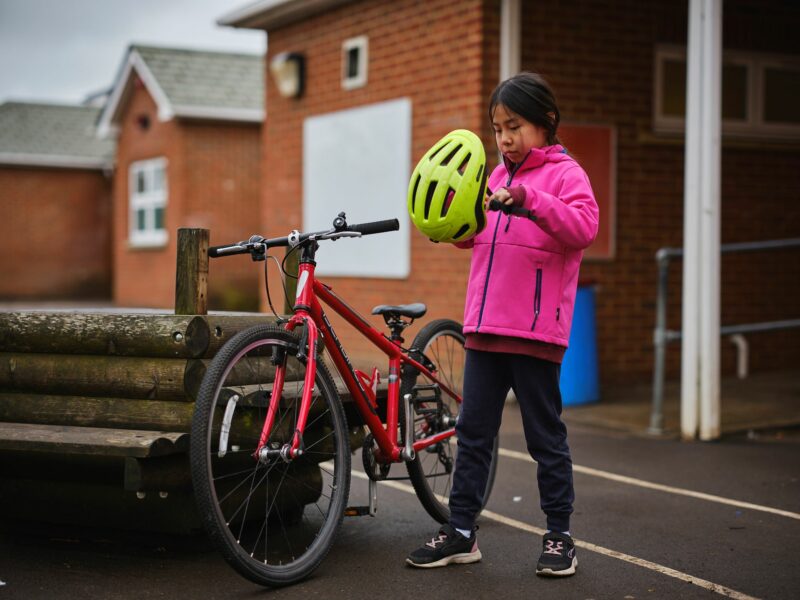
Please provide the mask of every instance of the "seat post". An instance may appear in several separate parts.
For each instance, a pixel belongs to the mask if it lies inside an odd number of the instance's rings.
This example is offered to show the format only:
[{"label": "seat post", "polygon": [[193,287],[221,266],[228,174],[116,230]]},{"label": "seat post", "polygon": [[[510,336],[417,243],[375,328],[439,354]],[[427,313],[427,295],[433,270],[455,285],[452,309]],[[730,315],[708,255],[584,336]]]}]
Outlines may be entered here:
[{"label": "seat post", "polygon": [[395,342],[401,344],[405,341],[401,334],[405,328],[413,323],[413,319],[410,321],[405,321],[396,313],[384,313],[383,316],[386,323],[390,330],[391,334],[390,339]]}]

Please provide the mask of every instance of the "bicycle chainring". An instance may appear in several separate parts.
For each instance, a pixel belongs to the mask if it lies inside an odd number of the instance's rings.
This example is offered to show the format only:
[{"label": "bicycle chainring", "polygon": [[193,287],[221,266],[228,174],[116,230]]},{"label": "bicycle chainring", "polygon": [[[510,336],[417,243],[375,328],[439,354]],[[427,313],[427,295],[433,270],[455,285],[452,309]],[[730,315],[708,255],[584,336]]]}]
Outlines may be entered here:
[{"label": "bicycle chainring", "polygon": [[378,462],[376,458],[375,451],[377,447],[373,436],[370,432],[365,438],[362,447],[362,457],[364,469],[367,475],[371,480],[376,481],[385,480],[388,476],[391,464]]}]

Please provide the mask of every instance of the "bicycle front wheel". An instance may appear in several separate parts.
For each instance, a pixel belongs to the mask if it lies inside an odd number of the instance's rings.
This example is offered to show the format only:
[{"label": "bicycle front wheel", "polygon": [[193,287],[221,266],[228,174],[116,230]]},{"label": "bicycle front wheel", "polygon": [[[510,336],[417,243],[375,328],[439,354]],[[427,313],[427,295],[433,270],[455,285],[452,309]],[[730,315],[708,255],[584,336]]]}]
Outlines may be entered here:
[{"label": "bicycle front wheel", "polygon": [[[441,523],[447,523],[451,514],[448,505],[457,451],[456,437],[452,436],[417,453],[414,460],[406,463],[409,476],[420,502],[431,517]],[[424,364],[430,362],[438,379],[457,394],[460,399],[463,395],[463,381],[466,358],[465,341],[461,325],[455,321],[447,319],[438,319],[427,324],[414,339],[411,356]],[[431,379],[413,369],[405,368],[401,384],[401,398],[410,393],[414,396],[414,440],[420,440],[453,427],[460,409],[459,403],[447,394],[438,391]],[[489,474],[481,508],[485,507],[492,489],[497,468],[499,444],[499,435],[494,441]],[[405,418],[401,410],[401,426],[405,429]]]},{"label": "bicycle front wheel", "polygon": [[[245,578],[262,585],[277,586],[293,583],[306,577],[320,564],[332,545],[343,516],[348,497],[350,480],[350,458],[348,428],[336,387],[325,365],[318,361],[311,407],[302,443],[303,455],[293,459],[278,451],[290,443],[296,429],[306,364],[298,358],[299,336],[272,325],[260,325],[241,332],[224,345],[209,366],[198,395],[192,424],[190,453],[192,477],[197,505],[205,528],[228,563]],[[272,430],[265,444],[269,452],[256,453],[272,395],[276,373],[285,379]]]}]

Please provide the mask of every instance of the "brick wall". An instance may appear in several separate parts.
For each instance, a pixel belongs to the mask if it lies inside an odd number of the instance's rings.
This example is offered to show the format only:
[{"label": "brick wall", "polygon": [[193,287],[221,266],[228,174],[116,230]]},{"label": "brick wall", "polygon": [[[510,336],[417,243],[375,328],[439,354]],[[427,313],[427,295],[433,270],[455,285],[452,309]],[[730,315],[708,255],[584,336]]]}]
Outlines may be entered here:
[{"label": "brick wall", "polygon": [[[402,97],[412,100],[412,165],[442,135],[459,127],[480,132],[490,142],[482,99],[489,94],[482,74],[484,56],[483,21],[486,15],[481,0],[454,2],[447,0],[382,0],[338,8],[292,26],[270,32],[269,57],[283,51],[299,51],[305,53],[307,70],[306,93],[298,101],[281,98],[266,73],[268,117],[264,130],[263,199],[262,224],[268,236],[279,236],[302,226],[302,126],[306,117]],[[377,304],[425,301],[429,308],[426,320],[444,316],[461,320],[470,253],[442,245],[434,245],[415,231],[411,235],[411,275],[402,281],[367,278],[328,277],[324,280],[342,297],[379,327],[383,327],[383,319],[369,316],[370,309]],[[348,92],[341,87],[341,47],[344,40],[358,35],[369,35],[368,85]],[[340,325],[341,321],[331,318],[354,363],[365,365],[376,360],[358,334]],[[271,289],[280,290],[277,278],[271,278]],[[409,342],[418,329],[416,325],[406,335]],[[403,205],[395,207],[397,216],[407,209]],[[354,223],[358,215],[347,215]]]},{"label": "brick wall", "polygon": [[110,221],[110,182],[100,171],[0,166],[0,253],[2,265],[0,272],[0,299],[102,299],[110,297],[111,274]]},{"label": "brick wall", "polygon": [[[615,125],[618,135],[616,258],[611,262],[585,262],[581,275],[597,283],[597,320],[601,373],[604,381],[645,380],[651,376],[656,284],[655,251],[662,246],[682,246],[683,217],[683,139],[654,135],[652,124],[653,71],[655,44],[686,44],[687,19],[686,4],[631,0],[610,4],[579,0],[572,2],[524,2],[523,21],[536,35],[524,35],[522,67],[543,72],[557,90],[563,120]],[[800,150],[799,146],[724,140],[722,157],[722,243],[800,236],[800,206],[797,201],[800,190]],[[722,325],[800,317],[800,251],[790,252],[727,256],[722,259],[722,298],[721,321]],[[799,54],[796,31],[800,23],[800,11],[790,3],[727,0],[724,9],[724,48],[736,50]],[[790,368],[800,347],[800,334],[791,332],[749,335],[751,369]],[[671,267],[669,327],[680,329],[681,262]],[[723,371],[730,374],[735,367],[734,347],[723,341]],[[680,345],[669,346],[669,374],[678,375],[680,367]]]},{"label": "brick wall", "polygon": [[[117,155],[117,167],[114,177],[114,300],[117,305],[174,308],[176,247],[177,229],[183,227],[201,227],[210,229],[210,243],[214,245],[249,237],[257,214],[260,156],[260,126],[251,125],[178,120],[159,122],[155,103],[143,85],[137,84],[121,119]],[[129,167],[132,162],[164,156],[167,160],[168,197],[164,223],[169,235],[167,246],[159,248],[131,248],[128,243],[128,185]],[[253,309],[257,307],[258,272],[243,258],[232,258],[221,268],[210,265],[209,309]],[[148,116],[150,127],[144,128],[139,125],[141,116]]]},{"label": "brick wall", "polygon": [[[539,0],[523,3],[522,68],[543,72],[555,87],[564,122],[614,125],[618,134],[616,252],[614,260],[583,263],[582,277],[597,283],[597,324],[602,382],[647,381],[651,376],[656,274],[654,256],[658,247],[682,245],[683,201],[683,139],[654,135],[652,124],[653,66],[656,43],[685,44],[687,24],[686,3],[628,0],[617,2]],[[301,124],[306,117],[403,96],[413,100],[412,165],[437,137],[458,126],[481,133],[491,158],[494,142],[485,114],[488,96],[498,80],[499,0],[447,1],[373,0],[342,7],[270,33],[269,56],[287,50],[304,52],[307,59],[307,91],[299,101],[279,98],[267,72],[268,121],[264,130],[263,197],[262,224],[268,235],[281,235],[301,226],[302,172]],[[800,236],[798,145],[724,141],[722,158],[723,242]],[[461,319],[469,253],[433,245],[416,233],[412,235],[412,272],[407,281],[387,281],[328,278],[337,291],[365,314],[376,303],[424,300],[429,306],[429,316]],[[723,259],[722,324],[797,317],[800,261],[796,252]],[[731,0],[725,2],[725,47],[746,50],[799,54],[796,32],[800,23],[800,13],[792,2]],[[800,346],[800,335],[795,332],[750,335],[752,369],[791,368]],[[356,35],[369,35],[369,81],[366,87],[346,92],[340,86],[341,41]],[[669,327],[680,328],[680,263],[672,267]],[[359,340],[339,330],[346,344],[359,359],[367,349]],[[670,345],[669,373],[676,376],[679,366],[679,344]],[[731,372],[735,356],[727,343],[722,346],[724,372]]]}]

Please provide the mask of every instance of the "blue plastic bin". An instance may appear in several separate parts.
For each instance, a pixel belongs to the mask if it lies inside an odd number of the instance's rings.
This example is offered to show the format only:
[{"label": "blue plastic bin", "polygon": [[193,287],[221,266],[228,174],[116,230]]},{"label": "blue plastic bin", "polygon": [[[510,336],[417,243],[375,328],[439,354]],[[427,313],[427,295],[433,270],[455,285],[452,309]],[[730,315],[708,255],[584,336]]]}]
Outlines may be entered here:
[{"label": "blue plastic bin", "polygon": [[579,405],[599,401],[599,384],[595,316],[595,292],[593,286],[578,286],[568,350],[566,352],[561,366],[560,386],[563,406]]}]

